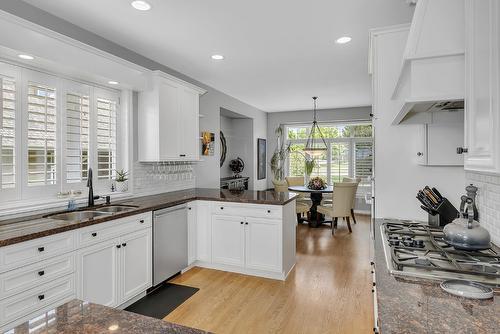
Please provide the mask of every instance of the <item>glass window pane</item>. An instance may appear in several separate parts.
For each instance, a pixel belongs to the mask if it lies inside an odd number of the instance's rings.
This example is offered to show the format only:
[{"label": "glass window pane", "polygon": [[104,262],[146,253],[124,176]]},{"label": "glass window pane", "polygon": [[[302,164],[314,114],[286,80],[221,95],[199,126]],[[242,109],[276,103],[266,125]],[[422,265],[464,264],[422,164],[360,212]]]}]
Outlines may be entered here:
[{"label": "glass window pane", "polygon": [[349,143],[332,143],[331,148],[331,176],[332,182],[342,182],[344,177],[349,177]]},{"label": "glass window pane", "polygon": [[305,144],[293,144],[290,146],[289,165],[289,176],[304,176],[305,158],[302,152],[305,147]]}]

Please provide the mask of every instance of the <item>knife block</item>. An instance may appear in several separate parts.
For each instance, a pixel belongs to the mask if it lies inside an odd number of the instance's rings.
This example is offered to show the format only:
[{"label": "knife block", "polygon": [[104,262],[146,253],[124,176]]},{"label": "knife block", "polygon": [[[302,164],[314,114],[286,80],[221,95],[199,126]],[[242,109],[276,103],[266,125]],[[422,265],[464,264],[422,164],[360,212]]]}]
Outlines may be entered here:
[{"label": "knife block", "polygon": [[441,226],[445,226],[445,225],[450,223],[455,219],[459,217],[460,215],[459,211],[445,198],[443,198],[443,200],[438,206],[435,210],[439,215],[439,225]]}]

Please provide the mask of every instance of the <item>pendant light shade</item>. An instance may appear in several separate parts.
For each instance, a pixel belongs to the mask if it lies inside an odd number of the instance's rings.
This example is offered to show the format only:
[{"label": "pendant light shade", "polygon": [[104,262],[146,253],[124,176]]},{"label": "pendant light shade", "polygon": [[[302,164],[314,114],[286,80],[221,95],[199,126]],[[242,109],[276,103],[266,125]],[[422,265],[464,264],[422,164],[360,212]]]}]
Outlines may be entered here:
[{"label": "pendant light shade", "polygon": [[303,152],[313,157],[321,155],[327,151],[327,145],[325,141],[321,131],[317,123],[316,116],[317,101],[317,97],[313,97],[313,104],[314,102],[313,111],[313,122],[305,148]]}]

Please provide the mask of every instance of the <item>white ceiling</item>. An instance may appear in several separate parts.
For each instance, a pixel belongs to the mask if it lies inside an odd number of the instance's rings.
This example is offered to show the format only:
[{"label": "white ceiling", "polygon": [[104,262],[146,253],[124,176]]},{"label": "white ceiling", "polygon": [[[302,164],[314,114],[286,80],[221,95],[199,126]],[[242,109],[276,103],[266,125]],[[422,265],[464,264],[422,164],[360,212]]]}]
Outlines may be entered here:
[{"label": "white ceiling", "polygon": [[[277,111],[310,109],[312,104],[311,96],[319,95],[318,108],[328,108],[371,105],[371,84],[367,71],[368,29],[410,22],[413,10],[404,0],[213,0],[148,0],[153,9],[147,12],[140,12],[130,6],[131,0],[25,0],[29,3],[196,79],[256,107],[269,112]],[[345,35],[352,36],[352,42],[344,45],[335,44],[334,39]],[[209,57],[217,52],[227,58],[223,61],[214,61]]]}]

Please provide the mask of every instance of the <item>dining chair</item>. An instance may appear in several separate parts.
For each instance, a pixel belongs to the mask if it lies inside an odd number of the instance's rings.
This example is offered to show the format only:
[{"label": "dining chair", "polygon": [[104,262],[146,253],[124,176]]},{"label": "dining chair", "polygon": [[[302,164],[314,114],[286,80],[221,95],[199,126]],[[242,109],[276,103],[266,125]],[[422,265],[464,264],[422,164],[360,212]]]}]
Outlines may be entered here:
[{"label": "dining chair", "polygon": [[351,214],[353,221],[356,225],[357,222],[354,213],[354,209],[356,201],[356,197],[357,189],[361,180],[361,178],[360,177],[354,178],[344,177],[343,180],[343,182],[349,182],[356,183],[356,190],[352,198],[351,209]]},{"label": "dining chair", "polygon": [[320,205],[317,207],[318,221],[321,217],[321,213],[332,218],[332,235],[334,235],[334,230],[337,226],[338,218],[345,218],[350,233],[352,233],[352,229],[350,224],[350,220],[352,197],[356,193],[357,184],[353,182],[343,182],[339,183],[334,183],[333,190],[332,203],[328,205]]},{"label": "dining chair", "polygon": [[275,191],[278,192],[288,192],[288,185],[286,181],[285,180],[281,181],[272,180],[274,181],[272,181]]},{"label": "dining chair", "polygon": [[308,221],[309,217],[309,215],[310,205],[300,201],[296,201],[296,209],[297,219],[297,223],[299,223],[304,220],[302,219],[301,219],[303,215],[306,215]]},{"label": "dining chair", "polygon": [[[289,187],[292,186],[304,186],[305,181],[304,177],[298,176],[287,176],[289,177],[285,177],[285,179]],[[312,203],[308,197],[303,193],[299,193],[298,196],[298,201],[303,202],[309,205],[309,206],[313,204]]]}]

